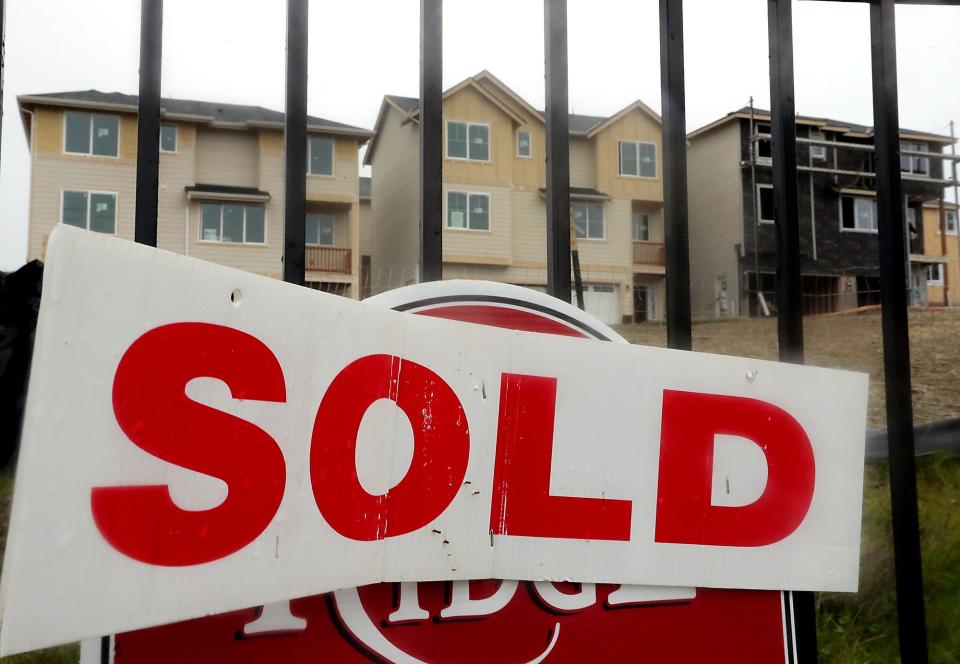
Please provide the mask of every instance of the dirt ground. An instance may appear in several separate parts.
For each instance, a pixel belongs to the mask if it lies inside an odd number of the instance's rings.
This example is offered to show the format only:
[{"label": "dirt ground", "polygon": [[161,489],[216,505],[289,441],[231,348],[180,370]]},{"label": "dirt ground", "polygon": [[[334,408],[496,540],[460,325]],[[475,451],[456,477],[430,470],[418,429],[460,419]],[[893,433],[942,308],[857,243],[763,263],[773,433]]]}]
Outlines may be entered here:
[{"label": "dirt ground", "polygon": [[[910,328],[912,380],[915,422],[919,423],[960,416],[960,311],[946,310],[910,311]],[[807,364],[866,372],[870,374],[869,427],[885,426],[883,388],[883,353],[880,313],[875,311],[807,317],[803,323]],[[777,333],[775,319],[734,319],[736,320],[695,322],[693,326],[693,350],[698,351],[767,359],[777,359]],[[660,324],[620,325],[617,330],[632,343],[666,347],[666,327]]]}]

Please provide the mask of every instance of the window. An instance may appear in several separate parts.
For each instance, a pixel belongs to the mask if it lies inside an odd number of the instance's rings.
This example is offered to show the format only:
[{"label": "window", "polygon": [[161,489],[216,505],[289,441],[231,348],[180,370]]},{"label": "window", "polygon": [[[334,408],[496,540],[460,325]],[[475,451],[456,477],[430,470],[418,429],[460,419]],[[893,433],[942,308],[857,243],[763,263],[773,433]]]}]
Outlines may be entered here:
[{"label": "window", "polygon": [[652,143],[619,141],[619,174],[625,176],[652,178],[657,178],[656,151],[656,145]]},{"label": "window", "polygon": [[528,131],[517,131],[517,155],[521,157],[531,157],[531,133]]},{"label": "window", "polygon": [[308,138],[308,173],[314,175],[333,175],[333,166],[334,140],[330,138],[313,136]]},{"label": "window", "polygon": [[65,112],[65,121],[64,151],[68,153],[116,157],[118,152],[119,117],[114,115],[104,115],[81,112]]},{"label": "window", "polygon": [[489,143],[490,137],[490,125],[459,122],[447,122],[447,158],[483,161],[489,161],[490,151]]},{"label": "window", "polygon": [[945,222],[946,230],[947,234],[957,235],[957,214],[956,210],[949,210],[945,212]]},{"label": "window", "polygon": [[173,153],[177,151],[177,129],[176,125],[168,124],[161,124],[160,131],[160,151]]},{"label": "window", "polygon": [[[902,172],[907,173],[925,175],[929,175],[929,158],[924,157],[900,154],[900,167]],[[927,145],[911,142],[900,142],[900,151],[926,151]]]},{"label": "window", "polygon": [[943,264],[937,263],[932,263],[927,265],[927,281],[928,285],[943,285]]},{"label": "window", "polygon": [[447,228],[456,229],[481,230],[490,230],[490,197],[486,194],[450,191],[447,195]]},{"label": "window", "polygon": [[[812,159],[821,160],[826,160],[826,146],[822,145],[810,144],[810,155]],[[819,131],[811,130],[809,136],[811,140],[823,141],[825,138],[823,133]]]},{"label": "window", "polygon": [[878,226],[876,203],[874,198],[852,197],[846,196],[841,199],[841,226],[842,230],[872,232],[877,232]]},{"label": "window", "polygon": [[575,231],[577,238],[586,239],[604,239],[604,230],[603,207],[601,203],[575,203],[573,207]]},{"label": "window", "polygon": [[99,192],[71,191],[64,191],[62,195],[62,206],[61,219],[62,223],[97,232],[111,234],[115,233],[116,225],[116,194]]},{"label": "window", "polygon": [[769,123],[756,123],[754,133],[754,150],[756,163],[767,164],[772,164],[772,150],[771,127]]},{"label": "window", "polygon": [[760,223],[774,223],[775,219],[773,189],[772,185],[757,185],[759,216]]},{"label": "window", "polygon": [[333,215],[329,214],[324,214],[308,213],[306,216],[306,227],[305,242],[309,245],[315,245],[332,246],[334,243],[334,227],[335,219]]},{"label": "window", "polygon": [[633,215],[633,241],[650,241],[650,214],[635,212]]},{"label": "window", "polygon": [[252,205],[204,203],[201,208],[200,240],[212,242],[261,244],[265,243],[265,207]]}]

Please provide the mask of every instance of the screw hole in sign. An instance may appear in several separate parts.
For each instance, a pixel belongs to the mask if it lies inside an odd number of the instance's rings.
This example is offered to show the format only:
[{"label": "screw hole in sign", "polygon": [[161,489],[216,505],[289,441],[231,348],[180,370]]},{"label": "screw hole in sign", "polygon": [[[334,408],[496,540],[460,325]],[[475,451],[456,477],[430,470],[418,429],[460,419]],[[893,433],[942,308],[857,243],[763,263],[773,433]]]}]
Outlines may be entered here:
[{"label": "screw hole in sign", "polygon": [[241,291],[238,289],[234,289],[230,294],[230,300],[232,304],[236,307],[240,305],[241,297]]}]

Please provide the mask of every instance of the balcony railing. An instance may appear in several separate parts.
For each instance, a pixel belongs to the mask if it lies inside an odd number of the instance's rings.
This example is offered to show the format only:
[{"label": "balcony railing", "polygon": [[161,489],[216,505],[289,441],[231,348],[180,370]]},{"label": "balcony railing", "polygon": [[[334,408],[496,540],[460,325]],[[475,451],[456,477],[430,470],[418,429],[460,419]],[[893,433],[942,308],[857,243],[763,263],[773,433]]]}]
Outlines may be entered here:
[{"label": "balcony railing", "polygon": [[351,249],[325,246],[307,245],[305,251],[306,270],[336,273],[350,274],[352,270]]},{"label": "balcony railing", "polygon": [[638,264],[664,266],[665,262],[664,244],[659,242],[639,241],[633,241],[633,263]]}]

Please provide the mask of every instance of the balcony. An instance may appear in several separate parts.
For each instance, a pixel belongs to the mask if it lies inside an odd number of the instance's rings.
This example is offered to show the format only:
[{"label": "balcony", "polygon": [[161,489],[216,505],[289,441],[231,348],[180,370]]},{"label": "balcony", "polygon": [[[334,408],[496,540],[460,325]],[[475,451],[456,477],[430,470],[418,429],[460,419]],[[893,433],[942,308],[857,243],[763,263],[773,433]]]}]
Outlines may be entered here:
[{"label": "balcony", "polygon": [[665,262],[664,244],[659,242],[639,241],[633,241],[633,264],[664,266]]},{"label": "balcony", "polygon": [[316,245],[306,245],[305,250],[305,270],[345,274],[352,274],[351,249]]}]

